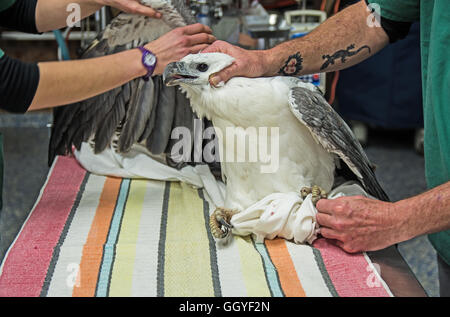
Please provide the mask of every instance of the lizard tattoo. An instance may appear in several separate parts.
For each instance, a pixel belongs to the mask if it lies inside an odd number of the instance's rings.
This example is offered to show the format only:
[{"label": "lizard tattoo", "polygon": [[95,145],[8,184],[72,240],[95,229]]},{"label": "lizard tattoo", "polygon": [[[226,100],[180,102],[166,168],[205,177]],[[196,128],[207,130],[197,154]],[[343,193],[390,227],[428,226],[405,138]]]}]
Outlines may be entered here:
[{"label": "lizard tattoo", "polygon": [[294,54],[290,56],[289,56],[287,60],[283,66],[279,71],[279,74],[287,76],[297,75],[303,68],[302,63],[303,63],[303,59],[301,56],[300,52],[298,52]]},{"label": "lizard tattoo", "polygon": [[351,44],[344,50],[339,50],[332,55],[324,55],[321,57],[325,60],[326,60],[322,66],[321,66],[320,70],[322,70],[326,69],[330,65],[334,65],[336,59],[341,59],[342,64],[346,62],[347,57],[353,56],[359,53],[362,49],[367,49],[370,55],[371,51],[370,47],[366,45],[362,46],[357,50],[355,51],[350,51],[355,48],[355,44]]}]

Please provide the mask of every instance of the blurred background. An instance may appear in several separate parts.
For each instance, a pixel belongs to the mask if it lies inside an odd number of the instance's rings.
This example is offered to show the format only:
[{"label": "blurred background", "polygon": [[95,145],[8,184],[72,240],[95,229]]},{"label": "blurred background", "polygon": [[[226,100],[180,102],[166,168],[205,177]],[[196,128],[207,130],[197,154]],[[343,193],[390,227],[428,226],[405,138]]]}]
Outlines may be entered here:
[{"label": "blurred background", "polygon": [[[355,134],[364,146],[370,159],[376,164],[378,178],[392,200],[397,201],[423,192],[426,188],[424,173],[422,104],[420,70],[419,27],[415,23],[406,39],[389,46],[365,62],[340,72],[312,74],[301,78],[318,86],[324,93],[326,98],[351,126]],[[211,26],[217,38],[248,49],[265,49],[287,40],[304,36],[329,17],[356,1],[324,0],[295,1],[287,0],[276,1],[270,0],[253,1],[247,0],[200,0],[189,2],[192,11],[200,22]],[[53,119],[51,111],[39,111],[20,115],[0,112],[0,131],[3,135],[5,168],[3,194],[4,203],[0,219],[0,229],[3,238],[0,242],[0,260],[2,259],[30,212],[46,179],[49,168],[47,164],[47,152],[51,126]],[[70,59],[76,59],[95,37],[117,13],[108,8],[104,8],[77,26],[39,35],[30,35],[0,28],[0,46],[9,56],[28,62],[37,62]],[[436,253],[425,237],[418,237],[412,240],[399,244],[398,249],[429,296],[438,296]]]}]

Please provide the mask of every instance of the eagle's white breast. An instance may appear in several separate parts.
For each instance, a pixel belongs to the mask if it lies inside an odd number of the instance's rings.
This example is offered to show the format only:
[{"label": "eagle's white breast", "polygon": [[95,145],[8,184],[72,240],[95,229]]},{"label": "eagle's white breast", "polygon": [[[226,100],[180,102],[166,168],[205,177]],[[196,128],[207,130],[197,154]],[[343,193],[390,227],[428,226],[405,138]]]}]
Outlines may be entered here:
[{"label": "eagle's white breast", "polygon": [[[245,162],[227,161],[227,157],[222,157],[222,167],[226,180],[226,190],[225,207],[243,210],[268,195],[277,192],[298,192],[302,186],[318,185],[328,192],[331,188],[334,178],[334,160],[333,155],[329,153],[313,139],[308,129],[298,121],[296,117],[291,113],[288,102],[289,91],[293,84],[299,83],[288,78],[275,77],[254,79],[242,78],[233,78],[224,87],[216,88],[205,86],[186,89],[194,111],[201,116],[205,116],[213,122],[215,128],[223,132],[221,141],[225,148],[225,152],[230,151],[227,147],[226,129],[230,127],[242,127],[241,131],[253,126],[259,134],[259,128],[263,128],[269,131],[274,127],[279,128],[279,147],[277,155],[279,156],[278,169],[272,173],[261,173],[261,166],[268,166],[267,162]],[[234,141],[234,152],[240,151],[242,145]],[[248,150],[252,147],[244,143],[246,158],[249,158]],[[270,154],[270,144],[267,144],[268,152]]]}]

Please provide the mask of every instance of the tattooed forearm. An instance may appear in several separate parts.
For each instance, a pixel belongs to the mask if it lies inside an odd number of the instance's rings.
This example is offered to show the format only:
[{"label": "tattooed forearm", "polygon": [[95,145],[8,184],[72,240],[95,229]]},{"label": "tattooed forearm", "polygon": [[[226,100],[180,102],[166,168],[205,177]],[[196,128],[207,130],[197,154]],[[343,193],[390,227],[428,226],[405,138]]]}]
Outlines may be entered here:
[{"label": "tattooed forearm", "polygon": [[283,75],[288,76],[298,75],[299,73],[302,69],[303,58],[301,56],[300,52],[297,52],[289,57],[283,66],[279,71],[279,74]]},{"label": "tattooed forearm", "polygon": [[370,55],[371,51],[371,50],[369,46],[365,45],[360,47],[360,48],[355,51],[350,51],[355,48],[355,44],[351,44],[344,50],[339,50],[332,55],[323,55],[322,57],[325,61],[323,65],[321,66],[320,70],[324,70],[330,66],[330,65],[334,65],[335,61],[336,60],[340,59],[342,63],[345,63],[347,58],[355,55],[358,54],[361,50],[366,49],[367,49]]}]

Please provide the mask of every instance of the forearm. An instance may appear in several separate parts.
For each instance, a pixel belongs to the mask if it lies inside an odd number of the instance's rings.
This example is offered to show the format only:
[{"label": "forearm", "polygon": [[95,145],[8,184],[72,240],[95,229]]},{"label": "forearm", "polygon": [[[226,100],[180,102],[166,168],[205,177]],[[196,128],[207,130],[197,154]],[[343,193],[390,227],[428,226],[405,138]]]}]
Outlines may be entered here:
[{"label": "forearm", "polygon": [[412,238],[419,235],[428,234],[450,229],[450,182],[448,182],[421,194],[411,198],[399,201],[394,204],[394,212],[398,212],[400,218],[403,223],[401,228],[405,228],[404,237],[405,240]]},{"label": "forearm", "polygon": [[58,62],[51,62],[39,63],[40,78],[37,90],[32,102],[28,110],[34,110],[68,104],[89,98],[119,86],[135,78],[145,75],[146,71],[140,60],[141,52],[136,49],[123,52],[107,56],[92,59]]},{"label": "forearm", "polygon": [[39,32],[44,32],[49,31],[67,26],[67,19],[71,13],[71,11],[67,11],[69,4],[78,4],[81,10],[80,15],[80,19],[88,16],[100,9],[103,6],[99,4],[94,0],[38,0],[36,11],[36,27]]},{"label": "forearm", "polygon": [[370,14],[364,1],[360,2],[347,8],[329,19],[305,37],[283,43],[265,52],[267,58],[265,76],[282,75],[297,75],[334,71],[352,66],[373,55],[389,43],[389,38],[381,27],[369,26],[367,22]]},{"label": "forearm", "polygon": [[[45,108],[68,104],[83,100],[117,87],[133,79],[144,76],[148,70],[142,65],[142,52],[138,49],[132,49],[123,52],[96,58],[71,61],[38,63],[40,78],[37,90],[29,110]],[[162,74],[167,64],[179,60],[188,54],[194,54],[204,49],[215,40],[210,28],[198,23],[183,27],[177,28],[165,34],[159,38],[146,44],[144,47],[155,54],[157,61],[153,74],[158,75]]]}]

